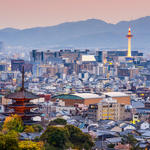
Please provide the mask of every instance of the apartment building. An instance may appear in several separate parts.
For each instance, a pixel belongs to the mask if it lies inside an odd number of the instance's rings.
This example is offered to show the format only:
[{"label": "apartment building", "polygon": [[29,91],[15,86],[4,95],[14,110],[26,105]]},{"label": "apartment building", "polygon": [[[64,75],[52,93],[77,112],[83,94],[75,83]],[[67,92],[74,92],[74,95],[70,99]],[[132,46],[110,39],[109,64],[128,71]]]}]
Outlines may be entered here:
[{"label": "apartment building", "polygon": [[123,104],[118,103],[116,99],[112,99],[111,97],[107,98],[106,98],[101,101],[100,102],[100,103],[95,104],[91,104],[89,105],[87,114],[88,118],[94,121],[97,121],[101,119],[103,120],[107,119],[111,119],[116,121],[120,120],[124,120],[125,116],[125,105]]}]

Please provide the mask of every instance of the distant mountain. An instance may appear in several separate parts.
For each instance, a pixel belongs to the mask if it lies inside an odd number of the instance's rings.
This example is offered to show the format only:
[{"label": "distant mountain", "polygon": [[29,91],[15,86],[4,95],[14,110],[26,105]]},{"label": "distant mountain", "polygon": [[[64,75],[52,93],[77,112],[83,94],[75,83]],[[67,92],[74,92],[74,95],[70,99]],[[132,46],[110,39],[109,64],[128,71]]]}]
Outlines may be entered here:
[{"label": "distant mountain", "polygon": [[132,42],[132,47],[135,48],[150,48],[150,16],[146,16],[148,17],[145,17],[130,21],[122,21],[116,24],[110,24],[103,21],[102,20],[92,19],[87,20],[83,21],[73,22],[69,22],[61,24],[55,26],[43,27],[39,27],[21,30],[17,29],[9,28],[1,29],[0,32],[0,41],[2,41],[6,44],[12,46],[38,47],[81,47],[88,48],[92,47],[105,48],[127,48],[127,40],[125,36],[126,35],[128,31],[128,27],[131,26],[131,29],[134,36]]}]

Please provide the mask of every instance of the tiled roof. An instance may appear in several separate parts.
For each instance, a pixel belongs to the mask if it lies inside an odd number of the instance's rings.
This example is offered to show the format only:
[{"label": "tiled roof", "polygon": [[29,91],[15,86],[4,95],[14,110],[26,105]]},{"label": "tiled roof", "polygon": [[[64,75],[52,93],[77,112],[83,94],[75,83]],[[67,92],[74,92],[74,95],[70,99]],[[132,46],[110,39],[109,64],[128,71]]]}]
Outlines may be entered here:
[{"label": "tiled roof", "polygon": [[60,99],[72,99],[81,100],[85,100],[83,98],[75,95],[65,94],[61,94],[63,95],[58,95],[53,97],[53,98]]},{"label": "tiled roof", "polygon": [[6,98],[11,99],[36,99],[40,97],[32,93],[25,90],[21,90],[13,93],[11,93],[5,96]]},{"label": "tiled roof", "polygon": [[125,94],[127,93],[119,92],[105,92],[102,94],[112,97],[125,97],[130,95]]},{"label": "tiled roof", "polygon": [[60,98],[65,99],[72,99],[81,100],[95,98],[101,98],[104,96],[99,96],[98,94],[88,93],[77,93],[73,94],[64,94],[52,97],[55,98],[62,99]]}]

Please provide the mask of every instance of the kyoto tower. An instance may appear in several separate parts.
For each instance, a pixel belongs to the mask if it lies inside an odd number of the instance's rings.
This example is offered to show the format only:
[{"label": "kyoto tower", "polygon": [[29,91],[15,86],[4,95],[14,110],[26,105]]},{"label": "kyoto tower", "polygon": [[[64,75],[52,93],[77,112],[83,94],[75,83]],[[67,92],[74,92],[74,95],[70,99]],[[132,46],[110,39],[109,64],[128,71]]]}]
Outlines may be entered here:
[{"label": "kyoto tower", "polygon": [[126,36],[128,39],[128,50],[127,57],[130,57],[128,58],[132,57],[131,54],[131,37],[132,39],[133,35],[131,35],[131,30],[129,26],[128,34]]}]

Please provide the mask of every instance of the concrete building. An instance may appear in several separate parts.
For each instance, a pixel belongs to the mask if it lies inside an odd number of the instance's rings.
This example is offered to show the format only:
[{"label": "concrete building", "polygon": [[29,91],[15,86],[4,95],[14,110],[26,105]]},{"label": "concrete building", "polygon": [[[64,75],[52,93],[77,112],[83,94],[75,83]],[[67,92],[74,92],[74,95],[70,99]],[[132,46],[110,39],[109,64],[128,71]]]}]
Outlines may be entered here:
[{"label": "concrete building", "polygon": [[22,69],[22,68],[25,63],[25,61],[21,59],[15,60],[17,59],[12,59],[11,62],[11,70],[14,71],[20,71],[21,73]]},{"label": "concrete building", "polygon": [[[102,63],[103,62],[108,61],[106,62],[114,61],[112,62],[121,61],[125,61],[125,58],[128,54],[128,50],[104,50],[102,51],[97,51],[96,54],[97,61]],[[134,58],[139,58],[143,57],[143,53],[138,51],[131,51],[131,56]]]},{"label": "concrete building", "polygon": [[9,66],[9,64],[7,63],[0,63],[0,71],[7,71]]},{"label": "concrete building", "polygon": [[4,44],[1,40],[0,42],[0,51],[3,51],[4,49]]},{"label": "concrete building", "polygon": [[104,97],[103,95],[99,96],[101,95],[90,93],[77,93],[73,94],[64,94],[52,97],[52,101],[56,101],[57,99],[62,100],[65,102],[65,106],[74,106],[76,104],[83,104],[88,106],[90,104],[99,103]]},{"label": "concrete building", "polygon": [[32,70],[32,64],[29,62],[25,61],[21,59],[12,59],[11,62],[11,71],[18,71],[22,72],[22,69],[24,65],[25,72],[31,72]]},{"label": "concrete building", "polygon": [[112,98],[117,100],[117,103],[121,104],[130,105],[130,96],[127,94],[123,92],[104,92],[103,95],[105,95],[107,97],[112,97]]},{"label": "concrete building", "polygon": [[87,114],[89,119],[94,120],[92,121],[97,121],[101,119],[103,120],[110,119],[117,121],[120,120],[124,120],[125,116],[124,117],[125,113],[125,105],[121,104],[118,103],[117,100],[110,98],[107,98],[103,99],[100,103],[94,104],[90,104],[88,110]]},{"label": "concrete building", "polygon": [[98,95],[99,94],[87,93],[81,93],[69,94],[65,94],[54,96],[52,97],[52,101],[56,101],[57,99],[65,101],[65,105],[68,106],[74,106],[74,104],[78,104],[77,103],[86,105],[98,103],[106,97],[112,97],[112,98],[117,100],[117,103],[126,105],[130,105],[130,96],[122,92],[105,92],[107,93],[102,93]]},{"label": "concrete building", "polygon": [[118,77],[122,79],[126,78],[124,77],[129,77],[131,79],[135,77],[139,72],[139,69],[137,68],[118,68]]}]

